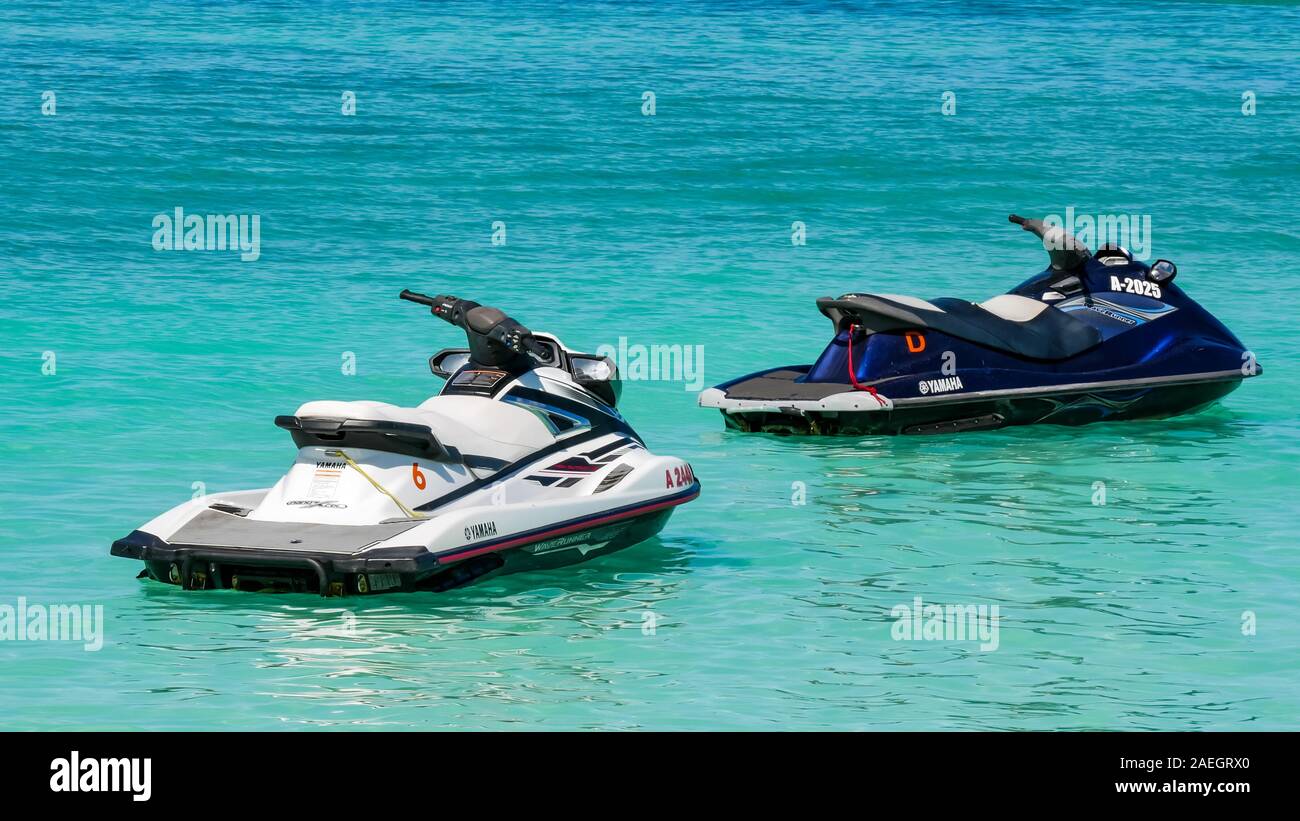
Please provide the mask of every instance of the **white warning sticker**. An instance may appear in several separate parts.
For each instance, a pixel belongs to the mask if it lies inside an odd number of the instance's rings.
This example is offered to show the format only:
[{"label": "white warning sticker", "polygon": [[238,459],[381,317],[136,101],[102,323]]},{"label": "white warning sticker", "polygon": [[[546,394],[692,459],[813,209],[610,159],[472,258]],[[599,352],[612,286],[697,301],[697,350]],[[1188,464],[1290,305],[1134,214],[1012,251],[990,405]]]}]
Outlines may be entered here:
[{"label": "white warning sticker", "polygon": [[313,474],[308,497],[314,500],[333,500],[337,495],[339,483],[347,462],[339,461],[318,461]]}]

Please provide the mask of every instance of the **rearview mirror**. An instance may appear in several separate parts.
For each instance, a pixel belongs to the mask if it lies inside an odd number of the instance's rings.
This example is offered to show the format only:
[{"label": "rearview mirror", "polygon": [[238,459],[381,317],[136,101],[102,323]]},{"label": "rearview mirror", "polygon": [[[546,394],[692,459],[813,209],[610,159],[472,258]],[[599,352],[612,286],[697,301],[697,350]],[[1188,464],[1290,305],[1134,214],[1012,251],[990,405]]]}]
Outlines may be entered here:
[{"label": "rearview mirror", "polygon": [[608,381],[614,377],[616,370],[611,361],[604,357],[571,356],[571,363],[574,375],[579,381],[590,381],[599,382]]},{"label": "rearview mirror", "polygon": [[452,349],[443,349],[429,358],[429,365],[431,373],[442,378],[447,379],[469,363],[470,351],[466,349],[454,348]]},{"label": "rearview mirror", "polygon": [[611,406],[615,406],[621,393],[621,383],[615,361],[608,357],[583,354],[569,354],[570,371],[576,383],[590,391]]},{"label": "rearview mirror", "polygon": [[1163,285],[1167,284],[1173,280],[1177,274],[1177,266],[1171,261],[1160,259],[1152,265],[1148,274],[1148,279],[1158,284]]}]

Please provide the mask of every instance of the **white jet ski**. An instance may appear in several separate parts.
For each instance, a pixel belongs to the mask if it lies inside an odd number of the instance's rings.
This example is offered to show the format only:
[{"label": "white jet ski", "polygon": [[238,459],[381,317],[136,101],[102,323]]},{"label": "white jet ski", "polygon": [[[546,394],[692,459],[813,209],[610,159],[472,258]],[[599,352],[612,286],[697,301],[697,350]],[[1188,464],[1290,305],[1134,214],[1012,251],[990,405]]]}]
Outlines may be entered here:
[{"label": "white jet ski", "polygon": [[550,334],[533,333],[498,310],[450,296],[430,297],[403,290],[400,298],[430,306],[432,313],[466,332],[469,348],[444,349],[429,359],[431,372],[447,380],[441,392],[413,409],[372,401],[313,401],[274,422],[291,433],[299,454],[290,469],[273,488],[212,494],[178,505],[113,543],[111,555],[144,561],[142,576],[192,589],[314,591],[327,595],[451,589],[490,574],[571,563],[639,543],[659,533],[676,506],[697,498],[701,487],[685,460],[652,454],[615,408],[620,386],[615,362],[605,357],[574,352]]}]

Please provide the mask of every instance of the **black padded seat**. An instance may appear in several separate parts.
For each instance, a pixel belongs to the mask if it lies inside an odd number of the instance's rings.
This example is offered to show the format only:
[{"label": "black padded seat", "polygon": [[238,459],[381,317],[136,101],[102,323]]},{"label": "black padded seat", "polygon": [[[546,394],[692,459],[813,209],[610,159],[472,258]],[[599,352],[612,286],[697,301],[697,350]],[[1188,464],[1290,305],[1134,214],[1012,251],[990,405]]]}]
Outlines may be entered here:
[{"label": "black padded seat", "polygon": [[[854,323],[869,332],[897,332],[929,329],[980,345],[1026,358],[1048,361],[1068,359],[1101,343],[1101,333],[1094,327],[1042,302],[1042,308],[1027,318],[1006,318],[984,307],[960,299],[946,298],[926,302],[909,298],[899,299],[869,294],[848,294],[837,299],[823,298],[817,300],[818,308],[835,323],[838,331]],[[1009,298],[1005,295],[985,303],[1003,310],[998,302]]]}]

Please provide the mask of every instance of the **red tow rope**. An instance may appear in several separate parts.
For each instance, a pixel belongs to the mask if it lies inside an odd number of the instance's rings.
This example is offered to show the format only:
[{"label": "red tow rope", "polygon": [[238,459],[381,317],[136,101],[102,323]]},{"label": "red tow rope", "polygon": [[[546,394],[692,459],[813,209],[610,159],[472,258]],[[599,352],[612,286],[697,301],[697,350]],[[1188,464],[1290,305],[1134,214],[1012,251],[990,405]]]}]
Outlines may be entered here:
[{"label": "red tow rope", "polygon": [[856,370],[853,359],[853,344],[852,340],[858,326],[851,324],[848,335],[848,373],[851,385],[854,389],[867,392],[883,407],[887,406],[887,402],[879,395],[874,387],[861,385],[856,378]]}]

